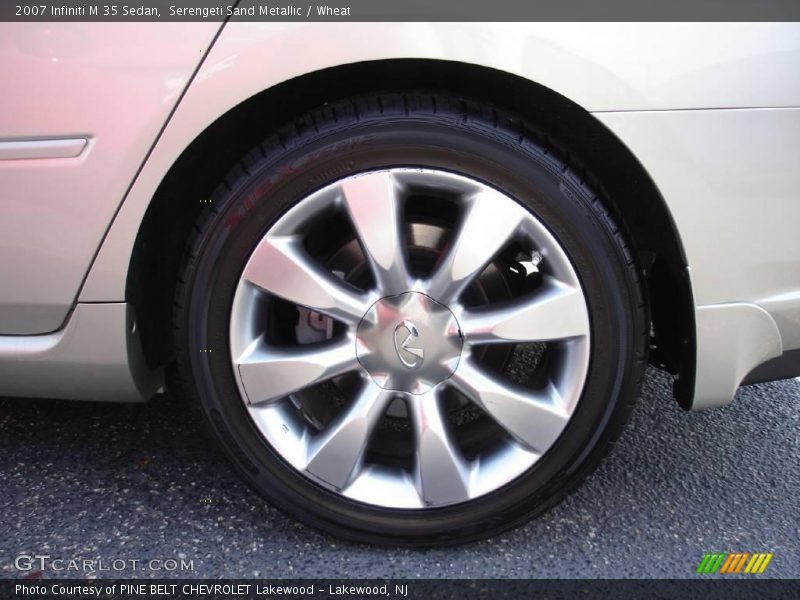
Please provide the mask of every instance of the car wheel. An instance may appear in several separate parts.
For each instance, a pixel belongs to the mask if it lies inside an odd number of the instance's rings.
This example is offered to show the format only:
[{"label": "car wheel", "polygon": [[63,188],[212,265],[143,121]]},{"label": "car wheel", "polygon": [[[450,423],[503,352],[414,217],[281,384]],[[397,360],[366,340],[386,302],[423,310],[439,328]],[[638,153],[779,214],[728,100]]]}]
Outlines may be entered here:
[{"label": "car wheel", "polygon": [[272,504],[311,525],[353,540],[394,545],[423,545],[462,542],[487,536],[525,521],[559,501],[596,466],[619,435],[635,399],[645,363],[647,320],[637,268],[620,229],[588,181],[531,127],[486,105],[444,96],[393,94],[358,98],[321,107],[279,131],[250,153],[219,187],[200,224],[178,286],[175,317],[176,358],[185,389],[203,408],[216,438],[245,480]]}]

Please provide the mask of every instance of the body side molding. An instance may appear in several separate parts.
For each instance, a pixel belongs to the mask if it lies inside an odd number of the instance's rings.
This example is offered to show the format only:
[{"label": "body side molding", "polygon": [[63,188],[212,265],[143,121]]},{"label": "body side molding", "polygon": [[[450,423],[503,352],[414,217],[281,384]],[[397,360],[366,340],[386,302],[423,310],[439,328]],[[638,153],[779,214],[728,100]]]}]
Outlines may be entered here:
[{"label": "body side molding", "polygon": [[78,138],[32,139],[0,140],[0,160],[14,160],[56,158],[73,158],[79,156],[87,145],[88,140],[84,137]]}]

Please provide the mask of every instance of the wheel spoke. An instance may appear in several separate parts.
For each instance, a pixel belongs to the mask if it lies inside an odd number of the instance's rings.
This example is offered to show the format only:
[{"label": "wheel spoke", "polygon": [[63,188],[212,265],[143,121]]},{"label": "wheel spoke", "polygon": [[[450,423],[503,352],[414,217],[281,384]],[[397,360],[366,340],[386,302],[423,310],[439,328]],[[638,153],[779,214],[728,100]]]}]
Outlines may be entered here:
[{"label": "wheel spoke", "polygon": [[540,454],[544,453],[555,441],[561,433],[569,418],[562,405],[561,399],[555,387],[550,384],[546,390],[538,391],[524,390],[509,383],[496,380],[470,359],[464,359],[451,380],[452,384],[489,414],[494,420],[518,441],[528,448]]},{"label": "wheel spoke", "polygon": [[399,294],[408,290],[410,285],[407,267],[400,195],[397,182],[389,172],[379,172],[348,179],[341,186],[344,203],[375,277],[381,295]]},{"label": "wheel spoke", "polygon": [[344,339],[320,344],[302,345],[289,348],[275,347],[268,347],[256,341],[235,363],[250,404],[259,404],[279,399],[306,387],[313,385],[358,368],[354,341],[349,336]]},{"label": "wheel spoke", "polygon": [[242,276],[247,281],[286,300],[320,312],[349,324],[356,324],[370,306],[367,296],[319,266],[304,252],[300,239],[294,236],[282,236],[280,237],[266,237],[260,242],[248,263]]},{"label": "wheel spoke", "polygon": [[489,188],[485,188],[468,199],[466,212],[449,250],[433,275],[428,286],[428,294],[435,299],[446,304],[454,301],[512,237],[526,216],[524,209],[498,192]]},{"label": "wheel spoke", "polygon": [[587,307],[582,293],[580,289],[551,280],[545,284],[545,289],[537,291],[533,297],[510,303],[503,306],[466,310],[458,317],[461,328],[467,342],[473,344],[545,341],[564,339],[588,335],[590,330]]},{"label": "wheel spoke", "polygon": [[355,477],[363,464],[363,457],[375,428],[386,410],[394,394],[380,388],[371,381],[367,381],[363,389],[348,408],[343,411],[323,432],[310,443],[307,471],[340,490],[346,487]]},{"label": "wheel spoke", "polygon": [[415,435],[415,477],[418,493],[426,505],[436,505],[463,501],[469,498],[468,488],[470,465],[463,457],[450,432],[438,393],[433,390],[426,394],[410,396],[409,404]]}]

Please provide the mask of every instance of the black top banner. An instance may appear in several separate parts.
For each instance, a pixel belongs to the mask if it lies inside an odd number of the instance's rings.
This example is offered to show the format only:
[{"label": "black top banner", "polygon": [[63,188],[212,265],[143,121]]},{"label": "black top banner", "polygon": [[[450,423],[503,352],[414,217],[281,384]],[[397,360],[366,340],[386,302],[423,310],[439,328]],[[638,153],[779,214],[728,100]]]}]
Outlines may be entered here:
[{"label": "black top banner", "polygon": [[90,22],[161,21],[168,22],[191,21],[206,21],[331,22],[341,21],[360,22],[489,22],[570,21],[574,22],[613,21],[800,21],[800,0],[477,0],[336,0],[311,2],[300,0],[129,0],[1,0],[0,5],[0,21],[40,22],[81,21]]}]

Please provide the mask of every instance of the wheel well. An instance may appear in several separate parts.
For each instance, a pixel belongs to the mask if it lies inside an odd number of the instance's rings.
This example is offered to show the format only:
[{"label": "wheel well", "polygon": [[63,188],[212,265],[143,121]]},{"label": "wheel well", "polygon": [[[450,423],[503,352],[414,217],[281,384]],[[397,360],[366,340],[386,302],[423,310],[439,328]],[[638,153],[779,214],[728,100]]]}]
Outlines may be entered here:
[{"label": "wheel well", "polygon": [[326,69],[289,80],[249,98],[214,122],[183,152],[162,181],[144,217],[136,241],[126,287],[126,297],[135,307],[146,359],[150,366],[164,366],[172,361],[172,306],[175,284],[188,241],[204,204],[197,200],[209,198],[215,187],[245,154],[281,125],[324,103],[359,94],[399,90],[420,90],[465,96],[511,111],[545,133],[552,144],[594,176],[593,183],[611,206],[607,206],[632,240],[647,285],[652,331],[650,362],[679,376],[675,386],[676,396],[684,407],[691,401],[695,365],[693,302],[680,240],[664,201],[645,169],[619,139],[588,112],[554,91],[514,75],[484,67],[455,62],[403,59],[350,64]]}]

